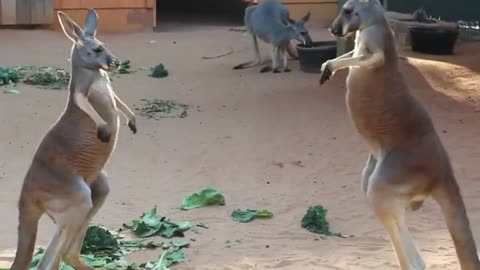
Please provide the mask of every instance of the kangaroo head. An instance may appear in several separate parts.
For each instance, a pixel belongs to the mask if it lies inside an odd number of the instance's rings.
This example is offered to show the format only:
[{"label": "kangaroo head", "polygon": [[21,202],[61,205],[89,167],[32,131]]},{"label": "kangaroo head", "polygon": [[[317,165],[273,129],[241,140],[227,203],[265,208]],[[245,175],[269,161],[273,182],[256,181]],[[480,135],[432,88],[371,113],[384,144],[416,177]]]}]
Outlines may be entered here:
[{"label": "kangaroo head", "polygon": [[307,46],[313,42],[309,34],[309,32],[307,28],[306,29],[306,24],[310,18],[311,14],[309,11],[303,18],[298,21],[296,21],[290,18],[288,19],[291,24],[295,26],[297,30],[302,36],[305,41],[305,43]]},{"label": "kangaroo head", "polygon": [[69,16],[62,12],[58,12],[58,18],[63,30],[65,34],[73,43],[71,58],[72,65],[82,67],[87,69],[96,70],[102,69],[108,71],[116,70],[120,64],[119,60],[105,47],[104,43],[96,39],[96,32],[98,20],[98,16],[94,9],[89,9],[86,16],[85,22],[85,26],[83,29],[69,17]]},{"label": "kangaroo head", "polygon": [[343,6],[338,15],[330,27],[330,30],[332,34],[338,37],[344,37],[356,32],[357,30],[361,30],[380,21],[384,20],[384,8],[378,0],[348,0]]},{"label": "kangaroo head", "polygon": [[292,40],[296,40],[304,44],[306,43],[306,40],[294,25],[287,25],[286,27],[285,25],[285,30],[284,34],[285,36],[281,39],[289,41]]}]

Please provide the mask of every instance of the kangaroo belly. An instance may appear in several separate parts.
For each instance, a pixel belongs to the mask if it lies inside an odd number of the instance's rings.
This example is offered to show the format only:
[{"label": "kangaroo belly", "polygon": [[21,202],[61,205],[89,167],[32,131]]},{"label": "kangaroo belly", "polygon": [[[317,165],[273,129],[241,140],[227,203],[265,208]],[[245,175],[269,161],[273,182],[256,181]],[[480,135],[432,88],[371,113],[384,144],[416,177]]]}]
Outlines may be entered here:
[{"label": "kangaroo belly", "polygon": [[79,175],[80,175],[88,182],[95,180],[99,172],[105,165],[114,149],[117,138],[117,130],[112,130],[111,140],[107,143],[100,142],[97,136],[95,129],[89,129],[78,133],[77,142],[70,150],[67,154],[67,159],[69,164],[75,171]]},{"label": "kangaroo belly", "polygon": [[431,128],[428,116],[410,95],[402,82],[385,75],[385,70],[381,69],[373,71],[356,68],[351,68],[347,80],[347,91],[346,102],[351,118],[360,134],[365,140],[373,155],[378,154],[381,149],[388,149],[407,142],[420,136]]}]

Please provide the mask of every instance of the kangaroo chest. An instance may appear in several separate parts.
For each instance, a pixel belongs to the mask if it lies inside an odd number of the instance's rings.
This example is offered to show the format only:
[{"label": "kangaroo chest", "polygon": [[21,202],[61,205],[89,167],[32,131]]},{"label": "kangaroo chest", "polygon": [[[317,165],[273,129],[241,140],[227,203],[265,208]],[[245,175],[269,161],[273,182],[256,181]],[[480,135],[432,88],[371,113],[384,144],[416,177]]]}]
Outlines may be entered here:
[{"label": "kangaroo chest", "polygon": [[97,77],[92,83],[89,90],[88,97],[89,101],[92,105],[92,106],[98,113],[107,123],[111,128],[115,128],[118,124],[118,115],[115,97],[108,75],[105,71],[101,70],[101,76]]},{"label": "kangaroo chest", "polygon": [[116,144],[119,126],[119,119],[115,99],[115,95],[106,74],[102,74],[103,76],[96,78],[91,85],[88,95],[88,99],[93,108],[104,121],[106,121],[111,137],[108,143],[101,142],[97,136],[97,127],[92,119],[78,108],[72,112],[70,116],[66,118],[63,125],[64,129],[68,129],[68,138],[67,142],[69,146],[66,150],[66,154],[69,165],[88,182],[93,181],[97,176],[100,171],[105,165],[114,149]]}]

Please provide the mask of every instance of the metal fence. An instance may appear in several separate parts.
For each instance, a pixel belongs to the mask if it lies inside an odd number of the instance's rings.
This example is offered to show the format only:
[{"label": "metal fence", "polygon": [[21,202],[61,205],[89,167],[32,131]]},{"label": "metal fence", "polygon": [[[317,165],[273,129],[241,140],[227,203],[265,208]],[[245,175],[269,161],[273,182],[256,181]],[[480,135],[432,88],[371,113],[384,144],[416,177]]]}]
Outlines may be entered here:
[{"label": "metal fence", "polygon": [[439,18],[446,21],[457,21],[461,20],[468,21],[480,21],[480,0],[408,0],[388,0],[388,10],[405,13],[411,13],[419,8],[423,8],[427,13],[429,15],[435,18]]}]

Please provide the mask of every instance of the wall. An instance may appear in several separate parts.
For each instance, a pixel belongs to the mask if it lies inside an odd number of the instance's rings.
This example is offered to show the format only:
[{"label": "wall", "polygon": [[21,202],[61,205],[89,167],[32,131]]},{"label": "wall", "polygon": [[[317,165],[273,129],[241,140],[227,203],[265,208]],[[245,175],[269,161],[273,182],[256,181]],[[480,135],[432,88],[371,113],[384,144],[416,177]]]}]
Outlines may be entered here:
[{"label": "wall", "polygon": [[281,0],[281,2],[287,6],[290,12],[291,18],[295,19],[299,19],[303,16],[310,11],[311,13],[311,19],[316,20],[323,20],[328,21],[332,20],[336,17],[337,13],[337,0]]},{"label": "wall", "polygon": [[54,17],[53,6],[53,0],[0,0],[0,25],[39,25],[50,24]]},{"label": "wall", "polygon": [[[155,0],[55,0],[54,7],[56,11],[63,11],[82,26],[88,8],[94,8],[99,16],[99,23],[98,30],[101,32],[124,32],[135,31],[150,30],[154,27],[155,17]],[[60,26],[56,17],[50,28],[56,30],[60,30]]]}]

